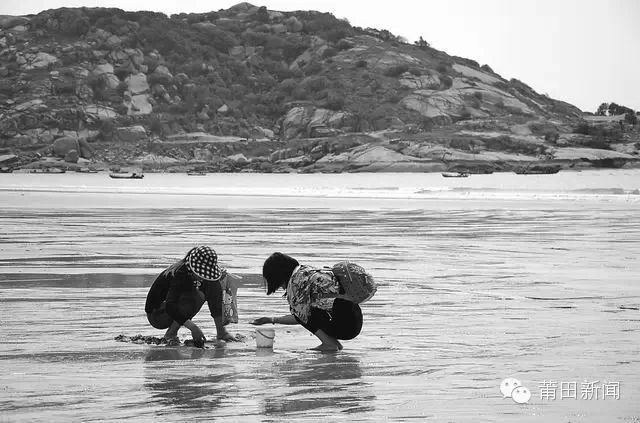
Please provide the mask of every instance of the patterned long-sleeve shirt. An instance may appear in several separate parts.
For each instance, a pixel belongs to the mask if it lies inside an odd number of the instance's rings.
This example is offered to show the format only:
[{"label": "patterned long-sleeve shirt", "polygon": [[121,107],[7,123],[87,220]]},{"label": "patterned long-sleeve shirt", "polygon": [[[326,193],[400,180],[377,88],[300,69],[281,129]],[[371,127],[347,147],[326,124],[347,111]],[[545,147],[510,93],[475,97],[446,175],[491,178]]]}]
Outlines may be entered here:
[{"label": "patterned long-sleeve shirt", "polygon": [[333,304],[333,300],[340,294],[340,286],[331,269],[317,269],[310,266],[300,265],[294,272],[287,286],[287,299],[289,303],[291,313],[306,324],[310,314],[311,308],[318,308],[330,310]]}]

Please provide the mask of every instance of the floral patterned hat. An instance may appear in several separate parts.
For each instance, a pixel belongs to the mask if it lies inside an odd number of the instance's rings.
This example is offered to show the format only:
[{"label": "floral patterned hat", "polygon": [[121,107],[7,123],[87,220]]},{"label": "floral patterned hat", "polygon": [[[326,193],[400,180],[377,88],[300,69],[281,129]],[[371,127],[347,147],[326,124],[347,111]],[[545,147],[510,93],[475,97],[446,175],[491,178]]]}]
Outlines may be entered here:
[{"label": "floral patterned hat", "polygon": [[220,268],[218,265],[217,253],[211,248],[207,246],[198,246],[189,251],[185,259],[188,270],[200,278],[207,281],[216,281],[220,279],[222,273]]}]

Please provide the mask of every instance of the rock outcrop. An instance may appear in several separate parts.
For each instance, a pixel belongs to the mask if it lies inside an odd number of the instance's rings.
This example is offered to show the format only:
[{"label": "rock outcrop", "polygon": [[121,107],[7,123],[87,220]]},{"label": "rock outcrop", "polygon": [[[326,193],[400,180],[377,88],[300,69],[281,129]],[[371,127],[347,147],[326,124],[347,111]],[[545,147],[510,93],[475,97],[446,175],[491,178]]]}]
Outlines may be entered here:
[{"label": "rock outcrop", "polygon": [[10,167],[84,167],[86,160],[105,163],[137,162],[149,170],[199,166],[213,171],[312,172],[359,171],[435,171],[466,166],[473,170],[508,169],[523,162],[554,161],[564,166],[633,166],[639,161],[640,129],[628,116],[588,118],[574,106],[538,93],[520,80],[506,80],[486,66],[439,51],[422,42],[411,44],[385,30],[354,28],[347,22],[319,12],[281,12],[243,3],[223,11],[172,15],[99,8],[55,8],[27,17],[0,16],[0,155],[13,158]]}]

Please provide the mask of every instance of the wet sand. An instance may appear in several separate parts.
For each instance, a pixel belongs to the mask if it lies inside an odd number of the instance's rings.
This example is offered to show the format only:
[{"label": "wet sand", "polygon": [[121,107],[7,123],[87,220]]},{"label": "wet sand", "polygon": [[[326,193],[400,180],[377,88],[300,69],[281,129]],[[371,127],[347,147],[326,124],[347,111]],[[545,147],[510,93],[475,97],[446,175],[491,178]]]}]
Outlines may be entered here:
[{"label": "wet sand", "polygon": [[[308,209],[307,199],[289,200],[287,208],[273,208],[254,198],[243,198],[230,207],[185,207],[164,209],[144,207],[38,207],[49,194],[29,192],[28,208],[6,193],[0,215],[0,311],[3,335],[0,339],[0,416],[10,421],[51,420],[185,420],[226,418],[235,421],[327,420],[332,421],[428,420],[439,421],[569,421],[576,422],[639,421],[640,361],[638,354],[640,323],[640,220],[636,203],[604,202],[566,203],[478,201],[402,202],[381,207],[360,207],[351,199],[323,199],[321,204]],[[257,275],[263,258],[277,250],[291,253],[305,263],[323,265],[347,257],[369,269],[381,283],[377,295],[363,306],[365,322],[362,334],[337,354],[309,352],[318,341],[301,327],[277,326],[275,350],[256,350],[250,319],[287,313],[286,301],[278,295],[266,297]],[[230,271],[246,275],[238,299],[241,322],[228,330],[247,336],[246,342],[200,349],[115,342],[116,335],[163,335],[147,325],[143,310],[147,290],[157,273],[196,243],[213,244]],[[504,377],[517,377],[534,394],[528,404],[517,404],[501,395],[499,384]],[[580,383],[597,381],[599,385],[620,382],[619,398],[581,399]],[[577,382],[577,398],[542,398],[541,385],[546,381]],[[210,339],[216,331],[211,320],[203,310],[195,319]],[[180,331],[182,340],[189,338],[188,330]]]}]

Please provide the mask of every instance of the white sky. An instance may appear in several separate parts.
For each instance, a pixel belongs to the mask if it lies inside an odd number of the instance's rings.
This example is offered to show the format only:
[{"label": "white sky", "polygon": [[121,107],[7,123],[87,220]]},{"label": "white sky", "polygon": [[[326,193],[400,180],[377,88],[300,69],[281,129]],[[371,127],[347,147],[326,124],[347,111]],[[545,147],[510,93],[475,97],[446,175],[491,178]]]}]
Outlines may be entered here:
[{"label": "white sky", "polygon": [[[274,10],[316,10],[333,13],[337,18],[347,18],[352,25],[388,30],[413,42],[421,36],[434,47],[450,54],[472,59],[481,64],[487,64],[504,78],[517,78],[540,92],[575,105],[585,111],[594,112],[601,102],[615,102],[640,111],[640,0],[403,0],[381,1],[359,0],[255,0],[252,4]],[[26,0],[0,0],[0,14],[11,15],[34,14],[46,9],[62,7],[116,7],[125,10],[154,10],[168,14],[216,11],[237,4],[238,0]]]}]

